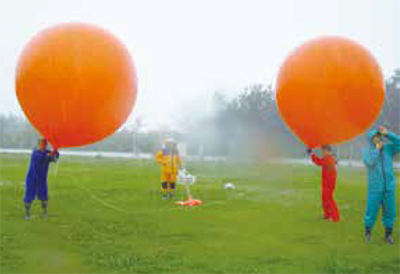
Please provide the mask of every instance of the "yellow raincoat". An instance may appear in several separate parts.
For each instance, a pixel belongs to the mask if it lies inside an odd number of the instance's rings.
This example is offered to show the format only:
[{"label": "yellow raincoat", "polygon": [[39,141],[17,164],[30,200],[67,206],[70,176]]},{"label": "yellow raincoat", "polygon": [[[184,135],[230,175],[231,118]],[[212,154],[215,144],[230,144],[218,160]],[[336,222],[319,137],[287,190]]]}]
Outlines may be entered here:
[{"label": "yellow raincoat", "polygon": [[181,160],[180,156],[176,154],[174,156],[170,151],[166,149],[163,149],[158,151],[156,155],[156,159],[158,163],[161,167],[161,181],[164,182],[176,182],[178,171],[181,165]]}]

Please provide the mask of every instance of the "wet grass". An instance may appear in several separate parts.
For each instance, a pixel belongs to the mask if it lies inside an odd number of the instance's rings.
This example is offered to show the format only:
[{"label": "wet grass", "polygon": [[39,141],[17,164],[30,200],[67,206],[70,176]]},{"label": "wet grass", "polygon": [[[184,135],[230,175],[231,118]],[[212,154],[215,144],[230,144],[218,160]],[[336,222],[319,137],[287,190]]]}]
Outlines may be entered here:
[{"label": "wet grass", "polygon": [[[198,177],[198,183],[192,187],[193,195],[206,203],[201,207],[181,208],[168,201],[162,201],[158,192],[159,169],[153,161],[120,160],[76,157],[62,157],[56,169],[53,165],[49,175],[50,201],[50,218],[43,220],[40,216],[40,205],[36,202],[33,208],[33,218],[29,222],[23,219],[23,184],[29,160],[27,156],[1,154],[0,179],[2,183],[0,187],[0,224],[1,232],[0,259],[1,273],[400,273],[399,229],[395,229],[395,246],[384,244],[382,224],[378,222],[373,233],[373,243],[367,246],[363,241],[363,215],[365,207],[366,181],[364,169],[340,169],[336,197],[342,216],[341,223],[330,223],[320,220],[320,170],[316,167],[265,165],[210,164],[188,163],[188,170]],[[176,200],[186,199],[184,189],[179,187],[176,194]],[[223,183],[232,182],[238,188],[234,190],[223,190]]]}]

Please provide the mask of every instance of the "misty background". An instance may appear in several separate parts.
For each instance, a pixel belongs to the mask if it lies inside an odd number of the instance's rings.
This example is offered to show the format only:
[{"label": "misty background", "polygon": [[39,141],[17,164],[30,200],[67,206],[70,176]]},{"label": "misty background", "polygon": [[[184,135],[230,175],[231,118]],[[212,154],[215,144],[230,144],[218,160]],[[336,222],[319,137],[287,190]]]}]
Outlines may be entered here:
[{"label": "misty background", "polygon": [[[399,134],[400,56],[400,1],[394,0],[338,0],[332,1],[310,0],[283,0],[279,1],[257,0],[238,1],[220,0],[189,1],[183,0],[158,1],[96,0],[37,0],[33,1],[17,0],[0,0],[0,148],[30,149],[36,145],[38,134],[25,118],[15,94],[15,69],[20,52],[32,37],[45,28],[64,22],[83,22],[95,24],[112,32],[125,44],[132,55],[139,79],[138,98],[135,107],[127,121],[117,132],[104,140],[92,145],[64,150],[82,150],[106,152],[123,152],[135,155],[142,153],[152,153],[161,146],[162,140],[171,137],[187,145],[187,154],[199,157],[220,156],[235,159],[259,161],[282,157],[295,158],[304,157],[304,145],[288,130],[277,111],[275,99],[274,81],[280,66],[288,53],[305,41],[323,35],[336,35],[348,37],[365,46],[378,60],[386,79],[386,100],[381,114],[376,124],[386,124],[393,131]],[[349,142],[336,147],[339,158],[359,158],[361,149],[365,144],[364,135]]]},{"label": "misty background", "polygon": [[[254,84],[240,90],[235,98],[228,98],[221,92],[214,92],[212,110],[206,115],[193,115],[191,108],[181,109],[179,117],[175,123],[179,125],[179,130],[169,127],[162,127],[149,129],[145,126],[146,116],[137,117],[133,122],[126,123],[119,131],[102,141],[91,145],[65,150],[81,150],[103,152],[121,152],[132,153],[132,157],[142,154],[153,154],[159,149],[164,139],[172,138],[186,145],[186,154],[200,158],[208,156],[221,157],[228,159],[255,161],[262,162],[277,158],[299,158],[304,157],[305,147],[286,127],[277,110],[274,91],[270,85]],[[0,114],[0,148],[9,148],[29,149],[35,146],[39,137],[36,131],[23,116],[15,114]],[[392,132],[400,133],[400,69],[397,69],[386,81],[386,99],[381,113],[374,126],[385,124]],[[366,144],[364,134],[350,141],[335,147],[336,152],[341,159],[360,159],[362,147]]]}]

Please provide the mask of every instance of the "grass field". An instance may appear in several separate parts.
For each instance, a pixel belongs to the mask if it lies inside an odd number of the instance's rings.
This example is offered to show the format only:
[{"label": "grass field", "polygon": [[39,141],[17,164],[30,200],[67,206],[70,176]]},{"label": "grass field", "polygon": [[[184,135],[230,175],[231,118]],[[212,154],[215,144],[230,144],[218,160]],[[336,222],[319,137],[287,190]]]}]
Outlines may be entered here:
[{"label": "grass field", "polygon": [[[56,175],[54,166],[49,172],[50,199],[49,204],[50,217],[44,220],[40,216],[40,205],[37,201],[32,208],[33,218],[29,221],[24,220],[23,203],[24,182],[29,160],[28,156],[1,154],[0,178],[1,182],[1,238],[0,255],[1,273],[400,273],[399,220],[396,224],[394,239],[397,244],[390,246],[383,241],[383,229],[380,218],[373,232],[373,243],[368,245],[363,242],[363,215],[365,207],[366,187],[365,169],[340,168],[336,196],[342,217],[340,224],[321,221],[320,194],[320,170],[316,167],[294,166],[244,166],[209,163],[188,163],[188,168],[191,173],[198,176],[198,183],[191,188],[195,198],[201,199],[206,203],[199,207],[179,207],[168,201],[162,201],[158,191],[159,169],[153,161],[72,157],[61,157]],[[237,190],[224,190],[222,186],[227,182],[232,182],[237,186]],[[176,200],[186,199],[184,190],[181,186],[177,191]]]}]

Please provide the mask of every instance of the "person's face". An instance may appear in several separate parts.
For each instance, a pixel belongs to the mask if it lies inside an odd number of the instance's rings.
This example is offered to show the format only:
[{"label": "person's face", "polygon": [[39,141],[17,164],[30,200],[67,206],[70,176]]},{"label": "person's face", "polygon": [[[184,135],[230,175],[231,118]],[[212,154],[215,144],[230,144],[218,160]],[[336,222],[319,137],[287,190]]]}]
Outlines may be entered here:
[{"label": "person's face", "polygon": [[171,143],[170,142],[166,142],[164,145],[166,150],[169,151],[171,151]]},{"label": "person's face", "polygon": [[332,151],[328,149],[324,148],[322,148],[321,151],[322,151],[322,155],[325,156],[333,154],[332,153]]},{"label": "person's face", "polygon": [[39,149],[41,150],[45,150],[47,147],[47,141],[42,139],[43,140],[39,140]]},{"label": "person's face", "polygon": [[374,144],[378,144],[378,143],[382,142],[381,138],[379,134],[375,134],[373,137],[372,141]]}]

